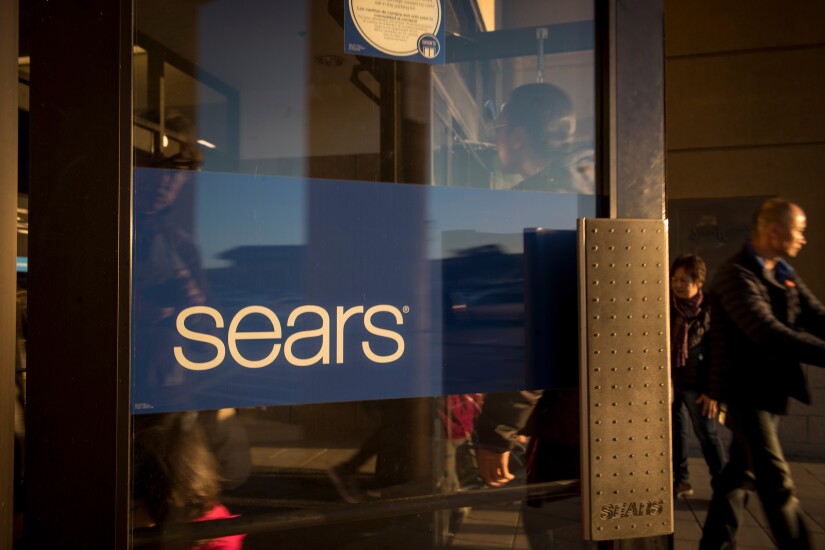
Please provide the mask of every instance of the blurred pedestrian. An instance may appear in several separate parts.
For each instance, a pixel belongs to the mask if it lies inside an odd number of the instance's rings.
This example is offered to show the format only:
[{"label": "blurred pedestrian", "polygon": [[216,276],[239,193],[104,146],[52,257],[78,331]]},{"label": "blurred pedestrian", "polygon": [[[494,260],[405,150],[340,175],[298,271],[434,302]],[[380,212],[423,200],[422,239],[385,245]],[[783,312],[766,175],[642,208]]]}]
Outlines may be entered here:
[{"label": "blurred pedestrian", "polygon": [[790,397],[809,404],[810,398],[801,363],[825,366],[825,308],[810,291],[786,260],[796,257],[805,243],[806,215],[799,206],[783,199],[770,199],[761,205],[754,217],[751,240],[718,271],[711,286],[713,305],[710,336],[711,360],[709,396],[719,401],[726,410],[725,421],[733,435],[729,461],[713,483],[714,490],[700,545],[701,549],[737,548],[736,536],[747,500],[746,489],[754,483],[777,546],[783,549],[803,549],[812,547],[790,472],[778,438],[778,417],[787,413]]},{"label": "blurred pedestrian", "polygon": [[[158,526],[182,522],[195,522],[234,517],[220,501],[220,477],[218,473],[218,465],[213,454],[209,449],[195,412],[138,416],[135,420],[134,464],[132,522],[135,528]],[[244,535],[232,535],[208,540],[186,541],[174,541],[162,548],[190,548],[194,550],[241,550]]]}]

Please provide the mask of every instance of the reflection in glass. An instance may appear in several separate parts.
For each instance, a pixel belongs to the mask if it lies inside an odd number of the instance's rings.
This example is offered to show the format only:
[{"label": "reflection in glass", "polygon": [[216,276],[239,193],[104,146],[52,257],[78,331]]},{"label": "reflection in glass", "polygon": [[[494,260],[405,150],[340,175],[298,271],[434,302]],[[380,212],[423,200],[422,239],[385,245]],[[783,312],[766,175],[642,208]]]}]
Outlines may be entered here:
[{"label": "reflection in glass", "polygon": [[513,189],[520,190],[591,194],[595,192],[594,153],[591,148],[575,149],[573,140],[576,129],[576,119],[570,98],[560,87],[540,82],[522,85],[512,91],[509,101],[503,106],[498,120],[497,149],[502,172],[518,174],[524,178]]},{"label": "reflection in glass", "polygon": [[[210,413],[187,412],[137,416],[134,426],[134,475],[138,481],[133,492],[132,521],[136,528],[172,523],[208,521],[234,517],[221,502],[221,484],[229,479],[224,475],[233,473],[231,450],[213,443],[216,435],[225,432],[224,426],[210,422]],[[244,535],[231,535],[206,541],[195,539],[186,542],[185,547],[204,548],[241,549]],[[204,428],[211,434],[209,443]],[[177,546],[185,546],[180,541]]]},{"label": "reflection in glass", "polygon": [[[493,498],[482,487],[477,461],[480,435],[499,402],[512,403],[513,391],[547,387],[539,407],[508,434],[510,486],[577,477],[575,377],[575,294],[573,229],[577,217],[595,216],[593,17],[590,3],[445,0],[446,64],[428,65],[345,54],[342,2],[306,1],[279,3],[261,0],[192,2],[136,0],[133,370],[135,546],[170,535],[170,524],[198,520],[215,510],[245,523],[225,535],[244,534],[243,548],[428,548],[483,545],[488,536],[527,536],[533,548],[580,543],[577,499],[514,505],[523,495]],[[157,468],[185,475],[182,447],[201,459],[199,504],[155,510],[148,495],[157,493]],[[282,337],[237,340],[236,355],[261,364],[251,369],[233,356],[229,334],[233,320],[250,305],[268,309],[280,320]],[[283,348],[271,363],[262,360],[297,331],[324,331],[324,314],[291,315],[309,305],[329,312],[329,363],[324,363],[324,336],[304,337],[290,352],[308,365],[288,364]],[[376,366],[363,349],[388,358],[401,348],[397,340],[372,334],[364,320],[367,309],[384,303],[398,309],[402,324],[389,313],[375,313],[374,327],[396,330],[407,346],[399,359]],[[236,333],[273,333],[272,318],[257,312],[240,318]],[[204,371],[181,368],[175,348],[193,364],[206,365],[217,358],[218,339],[226,352],[222,360]],[[315,511],[327,518],[311,527],[283,528]],[[442,500],[451,493],[479,496],[472,502]],[[202,339],[184,338],[178,321],[189,310],[184,327]],[[390,512],[402,503],[421,507]],[[160,440],[172,452],[156,454]]]}]

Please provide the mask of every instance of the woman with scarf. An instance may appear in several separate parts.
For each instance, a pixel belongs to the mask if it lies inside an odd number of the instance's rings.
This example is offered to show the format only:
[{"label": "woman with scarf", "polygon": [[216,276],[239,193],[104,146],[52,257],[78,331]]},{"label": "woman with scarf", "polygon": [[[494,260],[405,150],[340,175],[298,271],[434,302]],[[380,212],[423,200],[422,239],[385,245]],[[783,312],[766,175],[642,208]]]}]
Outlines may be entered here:
[{"label": "woman with scarf", "polygon": [[682,409],[686,408],[712,478],[720,472],[725,462],[724,452],[718,436],[715,418],[718,412],[718,404],[705,394],[708,365],[704,342],[704,336],[710,325],[710,301],[706,299],[702,289],[707,273],[706,265],[700,257],[692,254],[682,254],[674,262],[671,269],[671,374],[673,390],[672,414],[674,493],[676,497],[693,495],[693,489],[689,482],[688,465],[688,428]]}]

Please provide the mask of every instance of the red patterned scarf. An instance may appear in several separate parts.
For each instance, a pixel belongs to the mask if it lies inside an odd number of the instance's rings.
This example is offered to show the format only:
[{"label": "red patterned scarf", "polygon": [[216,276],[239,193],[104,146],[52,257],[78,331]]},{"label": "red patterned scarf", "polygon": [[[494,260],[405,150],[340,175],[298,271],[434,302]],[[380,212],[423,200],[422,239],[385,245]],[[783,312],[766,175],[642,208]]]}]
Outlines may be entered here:
[{"label": "red patterned scarf", "polygon": [[672,301],[673,312],[672,316],[671,339],[672,367],[681,367],[685,366],[689,351],[688,342],[688,323],[702,312],[700,306],[704,297],[703,292],[700,290],[693,298],[687,299],[678,298],[673,294]]}]

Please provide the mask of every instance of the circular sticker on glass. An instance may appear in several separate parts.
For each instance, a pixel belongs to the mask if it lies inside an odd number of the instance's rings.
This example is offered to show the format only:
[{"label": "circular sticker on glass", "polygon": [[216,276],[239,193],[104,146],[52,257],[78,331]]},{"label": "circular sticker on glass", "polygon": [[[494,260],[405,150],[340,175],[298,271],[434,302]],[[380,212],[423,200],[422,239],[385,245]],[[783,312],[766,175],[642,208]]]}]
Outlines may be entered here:
[{"label": "circular sticker on glass", "polygon": [[350,15],[361,36],[373,47],[384,54],[395,56],[407,56],[419,54],[427,58],[434,58],[440,49],[440,44],[434,36],[440,26],[442,17],[440,0],[350,0]]}]

